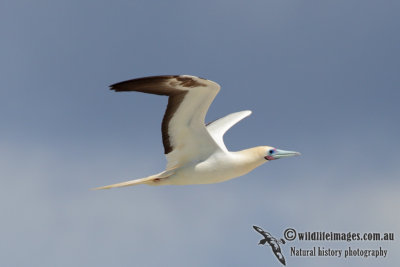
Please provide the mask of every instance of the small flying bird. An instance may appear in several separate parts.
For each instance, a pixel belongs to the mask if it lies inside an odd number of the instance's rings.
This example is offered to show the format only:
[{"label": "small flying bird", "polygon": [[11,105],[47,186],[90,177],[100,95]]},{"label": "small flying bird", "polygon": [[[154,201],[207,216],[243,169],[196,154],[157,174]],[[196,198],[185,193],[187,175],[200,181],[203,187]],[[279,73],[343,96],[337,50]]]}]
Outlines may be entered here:
[{"label": "small flying bird", "polygon": [[282,253],[280,248],[279,243],[284,244],[285,244],[285,241],[282,239],[278,240],[272,236],[269,232],[265,232],[264,230],[257,226],[253,226],[254,229],[262,235],[265,236],[263,237],[265,238],[260,240],[258,245],[263,245],[266,243],[268,243],[271,247],[273,252],[279,261],[284,265],[286,265],[285,259]]},{"label": "small flying bird", "polygon": [[134,91],[152,94],[168,96],[168,105],[162,121],[162,139],[167,162],[166,170],[154,175],[143,178],[96,188],[94,189],[105,189],[143,184],[152,185],[182,185],[219,183],[246,174],[266,162],[286,157],[301,155],[297,152],[280,150],[269,146],[261,146],[234,152],[228,151],[223,141],[224,134],[234,125],[252,113],[248,110],[233,113],[205,125],[205,117],[208,109],[221,87],[216,83],[207,79],[186,75],[165,75],[140,78],[125,81],[111,85],[110,89],[116,92],[125,92]]}]

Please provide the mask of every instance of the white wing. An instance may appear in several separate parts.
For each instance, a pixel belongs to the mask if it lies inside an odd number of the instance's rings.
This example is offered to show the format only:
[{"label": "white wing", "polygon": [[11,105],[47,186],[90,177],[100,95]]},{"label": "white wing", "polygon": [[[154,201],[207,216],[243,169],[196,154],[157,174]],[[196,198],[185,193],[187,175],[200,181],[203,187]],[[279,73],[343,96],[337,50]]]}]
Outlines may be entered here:
[{"label": "white wing", "polygon": [[224,134],[234,125],[243,119],[251,115],[252,112],[249,110],[245,110],[247,111],[242,111],[234,113],[232,113],[226,116],[216,120],[208,124],[207,125],[207,129],[209,133],[216,142],[224,151],[228,151],[224,143],[223,138]]},{"label": "white wing", "polygon": [[221,87],[215,82],[194,76],[184,75],[176,75],[174,76],[157,76],[135,79],[111,85],[111,89],[117,92],[126,91],[134,91],[169,96],[167,108],[162,123],[162,136],[164,148],[167,160],[167,170],[183,165],[188,162],[204,160],[216,151],[221,149],[210,135],[205,126],[204,120],[209,107]]}]

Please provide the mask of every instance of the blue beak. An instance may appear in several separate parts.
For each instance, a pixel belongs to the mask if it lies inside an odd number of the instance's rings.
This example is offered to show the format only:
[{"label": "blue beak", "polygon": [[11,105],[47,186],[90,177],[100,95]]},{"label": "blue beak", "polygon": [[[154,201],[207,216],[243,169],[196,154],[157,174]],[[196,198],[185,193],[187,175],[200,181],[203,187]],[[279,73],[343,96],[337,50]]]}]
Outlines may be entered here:
[{"label": "blue beak", "polygon": [[274,160],[287,157],[297,156],[302,155],[298,152],[292,151],[288,151],[277,149],[275,149],[273,154],[266,156],[265,159],[270,160]]}]

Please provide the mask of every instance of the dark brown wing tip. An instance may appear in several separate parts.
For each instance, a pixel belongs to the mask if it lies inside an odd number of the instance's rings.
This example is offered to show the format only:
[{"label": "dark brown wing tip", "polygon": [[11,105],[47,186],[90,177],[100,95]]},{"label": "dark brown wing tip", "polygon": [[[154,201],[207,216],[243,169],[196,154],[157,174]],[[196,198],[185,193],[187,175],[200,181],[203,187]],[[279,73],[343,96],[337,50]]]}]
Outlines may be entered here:
[{"label": "dark brown wing tip", "polygon": [[[116,92],[129,91],[142,91],[137,88],[146,87],[150,85],[164,84],[167,83],[170,79],[174,78],[178,81],[180,86],[189,88],[199,86],[205,86],[209,82],[213,82],[201,77],[189,75],[161,75],[157,76],[152,76],[137,78],[129,80],[124,81],[110,85],[110,89]],[[205,83],[198,81],[200,80],[207,82]]]},{"label": "dark brown wing tip", "polygon": [[127,80],[113,84],[109,86],[110,90],[114,90],[115,92],[132,91],[132,90],[129,85],[139,85],[147,83],[153,81],[162,82],[160,81],[165,81],[169,79],[178,77],[181,75],[159,75],[157,76],[150,76],[138,78]]}]

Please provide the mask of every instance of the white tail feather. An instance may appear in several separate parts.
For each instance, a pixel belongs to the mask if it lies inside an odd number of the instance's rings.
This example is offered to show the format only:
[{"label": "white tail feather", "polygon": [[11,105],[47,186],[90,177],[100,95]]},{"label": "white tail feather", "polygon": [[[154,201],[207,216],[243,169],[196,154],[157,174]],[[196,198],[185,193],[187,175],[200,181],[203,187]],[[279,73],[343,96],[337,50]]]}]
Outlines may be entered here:
[{"label": "white tail feather", "polygon": [[132,186],[140,184],[146,184],[150,182],[154,182],[155,180],[168,178],[170,176],[174,173],[173,170],[168,170],[170,171],[165,171],[158,174],[143,178],[137,179],[119,183],[99,187],[91,189],[94,190],[107,189],[121,187]]}]

